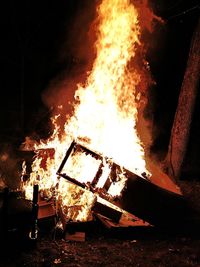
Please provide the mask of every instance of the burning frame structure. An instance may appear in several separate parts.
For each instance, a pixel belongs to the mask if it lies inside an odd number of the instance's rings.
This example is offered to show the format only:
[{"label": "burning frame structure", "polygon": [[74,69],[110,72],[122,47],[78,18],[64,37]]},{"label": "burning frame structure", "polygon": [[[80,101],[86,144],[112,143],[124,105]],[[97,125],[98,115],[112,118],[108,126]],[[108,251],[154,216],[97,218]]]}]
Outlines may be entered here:
[{"label": "burning frame structure", "polygon": [[[183,219],[185,213],[187,212],[186,205],[182,196],[161,188],[150,182],[147,178],[143,177],[143,178],[121,167],[114,162],[110,163],[110,172],[104,181],[104,183],[101,188],[97,187],[98,183],[103,175],[103,158],[98,154],[81,145],[80,145],[73,141],[66,154],[58,170],[57,174],[72,183],[83,188],[86,188],[94,193],[96,192],[101,197],[109,201],[121,209],[139,217],[151,224],[158,226],[171,227],[176,224],[180,224]],[[76,179],[67,175],[64,171],[65,165],[70,157],[78,151],[81,151],[87,155],[89,154],[93,157],[101,160],[101,162],[92,181],[85,184],[80,182]],[[121,172],[127,178],[120,194],[116,197],[109,196],[109,188],[112,184],[117,182],[117,172]]]}]

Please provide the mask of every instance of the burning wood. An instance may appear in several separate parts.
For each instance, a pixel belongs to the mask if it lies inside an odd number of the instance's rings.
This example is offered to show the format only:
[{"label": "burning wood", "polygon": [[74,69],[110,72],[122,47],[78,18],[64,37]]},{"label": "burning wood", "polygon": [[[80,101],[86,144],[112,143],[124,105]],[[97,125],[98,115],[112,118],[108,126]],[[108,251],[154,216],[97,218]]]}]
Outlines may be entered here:
[{"label": "burning wood", "polygon": [[[159,187],[143,177],[141,177],[117,165],[116,163],[109,161],[110,172],[108,173],[108,179],[111,181],[110,186],[106,191],[103,184],[103,190],[100,188],[92,186],[93,180],[87,183],[81,183],[78,176],[74,178],[69,177],[67,174],[62,172],[63,170],[67,171],[66,165],[71,153],[74,157],[76,155],[76,151],[80,152],[80,148],[87,158],[88,154],[89,154],[96,159],[102,161],[98,166],[103,168],[104,164],[108,164],[105,159],[103,164],[103,156],[100,155],[74,142],[73,141],[61,164],[57,173],[60,176],[66,179],[70,182],[82,187],[82,188],[86,188],[99,196],[107,200],[107,202],[101,205],[97,203],[94,211],[110,218],[112,217],[112,211],[110,215],[106,215],[110,212],[106,212],[106,205],[112,209],[121,208],[121,211],[127,211],[150,223],[150,224],[170,227],[176,223],[180,223],[186,210],[186,205],[182,196],[166,190]],[[117,177],[121,174],[125,177],[123,187],[118,191],[116,195],[110,195],[110,187],[114,187],[114,184],[119,182]],[[99,180],[106,175],[97,169],[96,173]],[[78,175],[82,175],[80,167]],[[110,206],[112,202],[115,206]],[[71,173],[77,175],[77,172]],[[116,220],[116,215],[114,215],[114,219]],[[73,164],[69,166],[73,168]],[[102,176],[99,176],[100,172]],[[119,215],[118,222],[120,217]]]},{"label": "burning wood", "polygon": [[[121,167],[112,161],[113,160],[102,156],[99,154],[73,141],[66,153],[66,154],[57,172],[58,175],[79,186],[83,188],[89,188],[89,190],[93,192],[97,192],[104,198],[110,200],[118,196],[120,196],[121,192],[125,185],[127,180],[125,168]],[[86,159],[87,159],[93,162],[88,165],[86,163]],[[78,160],[79,168],[75,168]],[[87,168],[92,166],[92,170]],[[70,163],[66,162],[69,158]],[[90,174],[89,178],[88,176],[89,172]],[[85,183],[80,181],[85,181]]]},{"label": "burning wood", "polygon": [[[144,172],[148,173],[144,157],[144,148],[136,130],[138,108],[141,95],[139,88],[142,83],[143,66],[139,69],[137,63],[135,69],[130,63],[140,52],[141,25],[139,18],[140,9],[136,7],[127,0],[120,0],[115,2],[104,0],[98,8],[98,37],[96,43],[97,55],[90,73],[84,87],[79,85],[75,93],[74,114],[66,120],[63,132],[57,123],[59,115],[53,116],[52,121],[55,127],[53,134],[46,142],[35,143],[28,140],[29,148],[31,144],[37,150],[53,148],[55,151],[54,158],[48,157],[46,164],[45,171],[41,167],[42,158],[38,154],[32,166],[32,172],[30,176],[31,182],[26,184],[26,195],[31,194],[32,184],[37,183],[43,188],[53,188],[57,183],[56,171],[65,154],[65,148],[70,146],[73,139],[78,140],[85,146],[98,151],[114,161],[130,170],[139,174]],[[98,184],[98,174],[92,184]],[[91,167],[87,176],[93,177]],[[141,60],[141,64],[144,64],[144,60]]]},{"label": "burning wood", "polygon": [[[98,19],[97,39],[95,44],[96,50],[96,59],[84,85],[78,85],[74,97],[76,101],[73,106],[74,112],[72,116],[67,118],[63,130],[58,123],[60,114],[55,115],[52,119],[54,131],[51,137],[47,140],[39,143],[29,142],[37,153],[33,163],[29,181],[23,185],[28,199],[32,194],[32,188],[34,184],[39,184],[40,190],[50,198],[55,195],[56,200],[68,220],[79,221],[91,220],[93,203],[100,202],[100,197],[107,200],[107,204],[99,205],[98,210],[104,205],[108,205],[110,209],[116,209],[123,213],[123,208],[132,213],[139,212],[138,198],[143,204],[143,211],[141,215],[145,217],[148,206],[152,212],[160,212],[161,208],[155,211],[151,206],[147,188],[151,188],[159,203],[158,189],[147,180],[151,175],[146,166],[144,145],[140,139],[137,130],[138,113],[143,110],[145,90],[148,88],[149,74],[148,64],[143,56],[144,50],[141,38],[143,27],[150,28],[151,20],[156,16],[145,6],[149,16],[145,19],[145,23],[140,20],[143,16],[141,6],[132,4],[129,0],[121,0],[115,1],[103,0],[97,9]],[[137,189],[144,191],[142,199]],[[147,220],[158,223],[147,216]],[[45,153],[46,149],[50,152],[52,148],[53,153]],[[132,196],[137,195],[132,204]],[[117,212],[113,212],[117,218]],[[139,183],[141,187],[137,187]]]},{"label": "burning wood", "polygon": [[[113,162],[109,159],[105,158],[99,154],[73,141],[66,153],[66,154],[58,170],[57,174],[65,179],[70,182],[82,188],[86,188],[95,194],[99,196],[97,200],[93,206],[92,210],[102,214],[107,217],[111,218],[115,221],[119,221],[122,213],[121,211],[117,211],[117,207],[111,205],[109,202],[113,202],[116,203],[116,199],[120,198],[121,192],[126,185],[126,179],[127,181],[126,173],[127,171]],[[74,167],[73,162],[77,162],[76,154],[79,158],[81,153],[86,159],[89,155],[98,162],[97,167],[95,172],[93,172],[94,176],[89,178],[88,182],[84,176],[85,172],[85,168],[89,168],[88,167],[83,160],[84,164],[81,166],[79,162],[79,169],[74,171]],[[107,202],[102,203],[98,201],[99,197],[103,198],[107,200]],[[75,177],[69,177],[68,172],[72,175]],[[68,160],[70,161],[71,158],[72,163],[68,164]],[[110,188],[116,188],[116,190],[110,190]],[[80,182],[81,180],[85,180],[85,183]],[[86,170],[86,174],[90,172]],[[94,162],[95,167],[97,162]],[[112,194],[109,192],[114,192]]]}]

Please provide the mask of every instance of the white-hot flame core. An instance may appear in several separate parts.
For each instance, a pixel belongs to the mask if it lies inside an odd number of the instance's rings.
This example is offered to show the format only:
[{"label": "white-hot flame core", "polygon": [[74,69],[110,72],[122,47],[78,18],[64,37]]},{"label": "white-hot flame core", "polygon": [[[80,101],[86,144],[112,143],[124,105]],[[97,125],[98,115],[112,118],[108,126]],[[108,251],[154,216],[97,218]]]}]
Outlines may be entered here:
[{"label": "white-hot flame core", "polygon": [[[88,147],[92,150],[97,151],[102,155],[111,158],[115,162],[120,165],[139,175],[144,172],[148,173],[145,166],[144,151],[142,144],[138,136],[136,128],[137,118],[137,109],[138,95],[136,95],[136,88],[141,80],[140,73],[132,66],[130,69],[129,63],[135,56],[140,46],[140,29],[138,19],[138,11],[129,0],[103,0],[98,9],[98,19],[99,25],[96,44],[97,55],[85,86],[79,84],[75,94],[76,104],[74,104],[74,115],[66,121],[61,138],[60,137],[60,131],[56,116],[53,120],[55,127],[53,135],[47,142],[39,144],[34,148],[55,148],[55,153],[54,158],[48,161],[46,169],[42,170],[39,159],[36,159],[32,167],[31,182],[26,187],[27,192],[31,184],[35,182],[39,183],[40,188],[51,188],[57,183],[56,172],[62,161],[67,149],[73,140],[82,140],[81,144]],[[80,162],[88,166],[84,170],[84,176],[80,182],[90,181],[99,163],[96,161],[88,160],[88,156],[80,159],[80,154],[77,161],[73,159],[71,174],[79,175]],[[58,188],[58,198],[62,199],[62,206],[74,206],[76,202],[72,196],[78,190],[75,186],[60,181]],[[118,178],[118,181],[110,187],[109,192],[112,195],[119,195],[125,184],[126,179],[122,173]],[[88,207],[87,203],[92,203],[90,194],[85,194],[80,202],[81,210],[73,218],[83,219],[89,213],[84,210],[83,206]],[[110,173],[109,166],[105,165],[102,180],[97,182],[99,187],[103,186],[106,180],[106,175]],[[68,163],[68,169],[70,169],[70,163]]]},{"label": "white-hot flame core", "polygon": [[86,156],[86,154],[81,152],[77,152],[74,156],[70,157],[69,159],[66,163],[62,171],[62,173],[66,173],[69,176],[77,180],[78,181],[83,183],[92,182],[98,170],[99,166],[101,163],[101,161],[96,159],[89,155]]}]

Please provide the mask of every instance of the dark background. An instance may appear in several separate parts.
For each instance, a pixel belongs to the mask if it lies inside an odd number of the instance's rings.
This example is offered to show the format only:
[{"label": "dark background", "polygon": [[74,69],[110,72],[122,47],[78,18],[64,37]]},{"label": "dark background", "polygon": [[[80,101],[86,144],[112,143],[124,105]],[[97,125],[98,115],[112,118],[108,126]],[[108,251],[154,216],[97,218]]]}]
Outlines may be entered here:
[{"label": "dark background", "polygon": [[[1,92],[0,109],[0,142],[10,142],[18,145],[23,141],[25,136],[35,132],[43,137],[49,133],[49,122],[50,112],[43,102],[42,95],[47,89],[51,81],[61,73],[70,73],[71,69],[78,65],[78,55],[69,47],[76,44],[76,35],[71,32],[78,19],[83,13],[87,17],[79,27],[83,31],[87,32],[89,22],[93,20],[95,12],[95,4],[99,1],[89,0],[47,0],[40,1],[26,0],[17,1],[10,0],[0,4],[1,30],[1,41],[0,60],[1,64],[0,87]],[[185,0],[166,0],[158,1],[152,0],[151,5],[155,14],[161,17],[165,22],[155,35],[154,46],[148,55],[153,78],[157,85],[152,87],[149,95],[152,107],[154,125],[153,130],[154,142],[151,147],[152,153],[157,153],[163,156],[167,150],[174,115],[186,65],[191,40],[199,15],[198,1],[194,0],[189,1]]]}]

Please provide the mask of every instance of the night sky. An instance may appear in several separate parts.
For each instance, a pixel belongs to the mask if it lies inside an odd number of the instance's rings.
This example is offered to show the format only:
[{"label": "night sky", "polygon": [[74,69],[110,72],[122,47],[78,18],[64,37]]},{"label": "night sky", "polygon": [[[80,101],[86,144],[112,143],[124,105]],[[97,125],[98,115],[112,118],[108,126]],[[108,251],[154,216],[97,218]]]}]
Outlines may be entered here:
[{"label": "night sky", "polygon": [[[95,0],[45,0],[41,1],[25,0],[8,0],[0,4],[1,30],[1,48],[0,52],[1,64],[0,86],[1,90],[0,120],[1,124],[0,141],[21,142],[25,136],[35,131],[40,135],[47,135],[50,115],[49,108],[45,106],[43,96],[54,79],[72,74],[72,70],[77,67],[82,71],[88,63],[83,52],[77,53],[75,47],[89,45],[85,37],[95,13]],[[198,1],[178,0],[174,1],[170,0],[155,1],[151,0],[151,4],[155,14],[163,18],[166,23],[159,30],[154,41],[154,46],[148,55],[153,77],[156,82],[149,95],[152,102],[155,125],[155,142],[152,149],[157,150],[167,148],[171,126],[186,65],[192,35],[196,25],[200,10],[196,8]],[[91,47],[85,47],[87,52]]]}]

